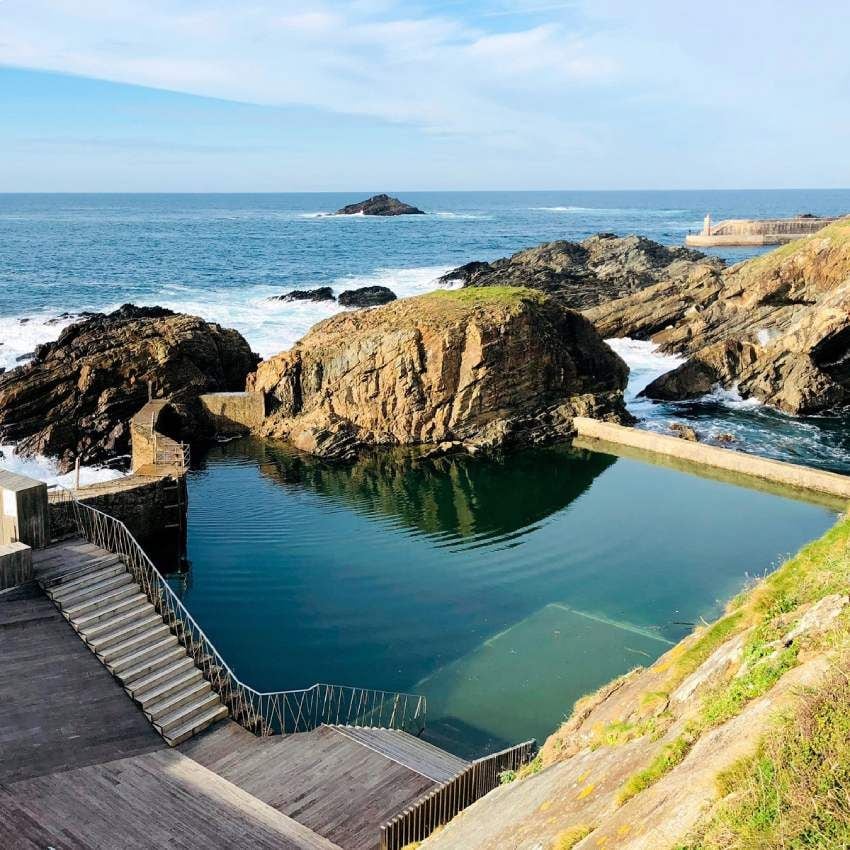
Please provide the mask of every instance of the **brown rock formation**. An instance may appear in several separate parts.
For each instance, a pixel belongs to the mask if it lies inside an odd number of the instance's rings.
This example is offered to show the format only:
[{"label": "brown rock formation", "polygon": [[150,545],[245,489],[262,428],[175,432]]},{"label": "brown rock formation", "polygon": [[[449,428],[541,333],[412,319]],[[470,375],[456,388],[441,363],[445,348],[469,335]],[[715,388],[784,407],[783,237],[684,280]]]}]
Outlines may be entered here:
[{"label": "brown rock formation", "polygon": [[340,314],[317,325],[290,350],[262,363],[249,379],[247,388],[264,392],[273,413],[267,418],[263,434],[289,439],[302,450],[331,457],[351,457],[358,446],[433,443],[454,440],[488,446],[545,441],[571,434],[571,417],[576,412],[620,419],[626,416],[621,398],[628,371],[624,363],[604,344],[589,322],[545,295],[526,289],[497,288],[436,293],[398,301],[369,311]]},{"label": "brown rock formation", "polygon": [[[584,311],[599,307],[592,319],[602,325],[609,302],[661,285],[661,290],[639,301],[651,305],[650,315],[634,323],[641,328],[639,333],[612,333],[618,336],[640,336],[664,327],[684,312],[693,302],[676,296],[679,291],[689,291],[700,281],[716,282],[724,265],[722,261],[685,248],[667,247],[640,236],[619,237],[603,233],[591,237],[580,243],[558,241],[541,245],[490,263],[473,262],[447,273],[442,282],[462,281],[465,286],[522,286],[542,290],[557,297],[568,307]],[[661,306],[661,293],[668,293],[668,303]]]},{"label": "brown rock formation", "polygon": [[751,261],[734,266],[723,276],[722,285],[702,309],[691,310],[679,323],[653,337],[667,350],[691,354],[689,361],[653,382],[644,392],[649,398],[678,399],[693,397],[718,384],[728,388],[736,385],[743,397],[753,397],[793,414],[812,414],[850,405],[850,219],[843,219],[817,233]]},{"label": "brown rock formation", "polygon": [[62,471],[72,468],[77,457],[85,463],[97,463],[127,453],[129,442],[128,419],[147,402],[149,380],[159,395],[170,397],[182,423],[182,436],[190,437],[197,426],[195,404],[199,393],[243,389],[247,374],[256,366],[257,359],[240,333],[189,315],[182,315],[160,308],[141,308],[127,305],[108,315],[99,314],[64,329],[57,341],[38,347],[33,361],[0,376],[0,438],[17,444],[17,450],[24,455],[39,454],[58,457]]}]

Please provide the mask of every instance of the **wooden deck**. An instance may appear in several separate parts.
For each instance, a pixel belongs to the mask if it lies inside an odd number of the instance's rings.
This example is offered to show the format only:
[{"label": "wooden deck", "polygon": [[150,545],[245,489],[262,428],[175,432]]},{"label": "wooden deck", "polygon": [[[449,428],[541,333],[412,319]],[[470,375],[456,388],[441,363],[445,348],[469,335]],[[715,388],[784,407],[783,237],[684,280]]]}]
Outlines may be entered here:
[{"label": "wooden deck", "polygon": [[6,850],[44,850],[49,847],[62,850],[129,848],[187,850],[218,848],[249,848],[283,850],[337,850],[341,849],[175,750],[165,750],[20,781],[0,788],[0,846]]},{"label": "wooden deck", "polygon": [[[0,594],[0,849],[110,850],[114,847],[153,848],[279,848],[293,850],[377,850],[380,825],[463,767],[465,762],[421,740],[393,730],[327,726],[287,737],[257,738],[232,721],[224,721],[175,749],[168,749],[142,712],[35,583]],[[34,573],[52,590],[58,580],[75,580],[94,563],[111,572],[115,556],[78,539],[34,553]]]},{"label": "wooden deck", "polygon": [[311,732],[258,740],[233,723],[228,722],[181,746],[181,751],[220,775],[347,850],[377,850],[380,825],[435,785],[433,780],[367,747],[335,728],[325,726]]},{"label": "wooden deck", "polygon": [[38,776],[164,748],[164,743],[120,686],[87,648],[38,587],[33,584],[0,596],[0,783]]}]

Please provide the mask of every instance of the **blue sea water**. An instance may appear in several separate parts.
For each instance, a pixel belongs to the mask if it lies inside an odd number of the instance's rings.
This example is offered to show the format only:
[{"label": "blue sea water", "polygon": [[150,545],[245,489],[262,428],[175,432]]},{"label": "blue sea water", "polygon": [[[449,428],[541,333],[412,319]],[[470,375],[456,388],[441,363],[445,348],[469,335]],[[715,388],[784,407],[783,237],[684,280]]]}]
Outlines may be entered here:
[{"label": "blue sea water", "polygon": [[[850,211],[850,190],[783,190],[779,191],[509,192],[397,193],[430,214],[393,218],[322,216],[370,193],[145,195],[0,195],[0,366],[12,367],[39,343],[54,338],[70,318],[57,318],[69,312],[111,309],[125,302],[165,305],[237,328],[264,357],[291,346],[316,321],[339,309],[329,304],[285,303],[268,299],[289,289],[331,284],[336,290],[381,283],[403,296],[429,291],[442,271],[474,259],[490,260],[545,241],[583,238],[597,232],[638,233],[666,244],[681,244],[687,232],[700,229],[706,211],[715,218],[788,216],[805,211],[830,216]],[[850,472],[850,443],[844,421],[828,417],[800,422],[765,408],[714,397],[685,405],[633,404],[647,427],[665,429],[674,418],[694,421],[706,436],[732,431],[740,448],[831,469]],[[622,343],[617,347],[633,368],[630,396],[672,364],[652,353],[651,346]],[[754,255],[756,249],[730,249],[717,252],[731,263]]]},{"label": "blue sea water", "polygon": [[[715,617],[728,597],[833,523],[835,513],[825,508],[626,459],[556,447],[494,459],[451,458],[427,462],[401,451],[365,456],[350,468],[314,462],[284,445],[248,439],[222,445],[196,459],[189,476],[188,569],[171,579],[187,606],[241,678],[262,689],[296,688],[320,681],[420,692],[429,696],[429,736],[462,754],[475,755],[533,735],[542,739],[558,725],[577,696],[665,651],[703,617]],[[431,290],[441,272],[471,259],[494,259],[546,240],[583,238],[595,232],[638,233],[675,245],[710,212],[717,218],[850,211],[850,192],[642,192],[398,193],[430,215],[389,219],[320,216],[365,195],[0,195],[0,366],[11,366],[71,321],[66,313],[109,309],[124,303],[159,304],[234,326],[266,357],[290,345],[314,323],[338,307],[268,300],[291,289],[330,284],[336,291],[377,282],[404,296]],[[728,396],[712,396],[687,405],[652,405],[634,397],[641,384],[672,365],[645,343],[612,342],[634,368],[627,398],[646,428],[664,429],[672,419],[692,421],[703,432],[734,431],[742,449],[850,471],[850,443],[839,419],[796,420]],[[739,261],[755,252],[728,251],[725,259]]]}]

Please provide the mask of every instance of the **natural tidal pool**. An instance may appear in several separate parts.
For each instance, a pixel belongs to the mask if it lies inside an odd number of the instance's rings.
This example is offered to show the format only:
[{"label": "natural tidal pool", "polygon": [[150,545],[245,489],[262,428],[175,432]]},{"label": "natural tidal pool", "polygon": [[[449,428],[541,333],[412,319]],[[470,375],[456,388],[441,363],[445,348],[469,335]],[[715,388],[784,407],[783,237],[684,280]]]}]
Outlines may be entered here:
[{"label": "natural tidal pool", "polygon": [[835,522],[828,508],[612,455],[555,447],[512,454],[499,461],[456,457],[428,460],[403,450],[369,454],[351,466],[327,465],[280,444],[246,438],[213,448],[189,477],[188,571],[172,580],[187,606],[241,679],[260,690],[294,689],[322,682],[422,693],[428,697],[427,738],[463,755],[478,755],[534,736],[541,742],[569,712],[575,699],[634,666],[649,663],[691,630],[694,623],[714,617],[746,581],[771,569]]}]

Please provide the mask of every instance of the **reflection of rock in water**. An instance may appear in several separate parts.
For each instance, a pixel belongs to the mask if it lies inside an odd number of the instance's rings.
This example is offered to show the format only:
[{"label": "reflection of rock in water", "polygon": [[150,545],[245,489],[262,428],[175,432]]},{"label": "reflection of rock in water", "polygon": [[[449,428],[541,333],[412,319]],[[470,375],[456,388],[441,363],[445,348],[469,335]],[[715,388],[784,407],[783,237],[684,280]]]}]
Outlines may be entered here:
[{"label": "reflection of rock in water", "polygon": [[573,451],[560,447],[517,452],[501,460],[456,456],[427,460],[411,450],[383,450],[364,455],[352,466],[331,465],[297,452],[284,444],[241,440],[238,451],[257,455],[263,474],[285,486],[307,488],[329,499],[369,514],[395,518],[405,525],[426,533],[459,537],[503,535],[518,531],[563,509],[588,489],[596,477],[617,460],[609,455]]}]

